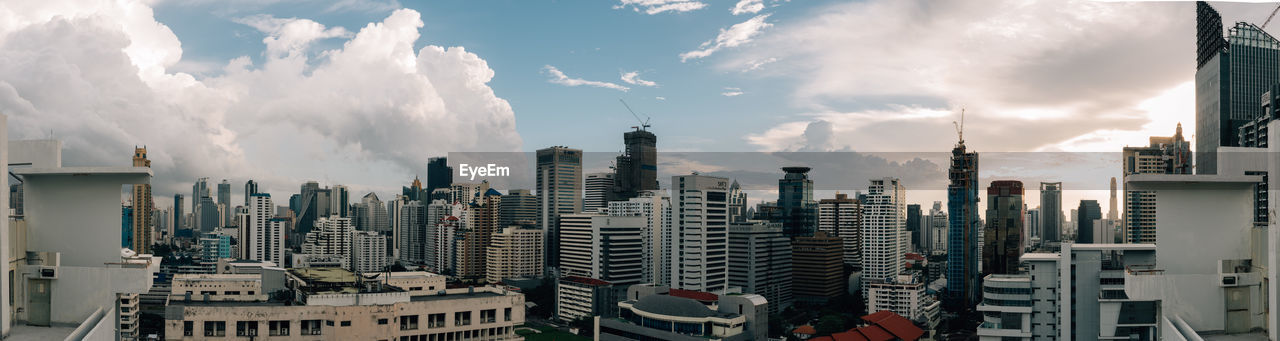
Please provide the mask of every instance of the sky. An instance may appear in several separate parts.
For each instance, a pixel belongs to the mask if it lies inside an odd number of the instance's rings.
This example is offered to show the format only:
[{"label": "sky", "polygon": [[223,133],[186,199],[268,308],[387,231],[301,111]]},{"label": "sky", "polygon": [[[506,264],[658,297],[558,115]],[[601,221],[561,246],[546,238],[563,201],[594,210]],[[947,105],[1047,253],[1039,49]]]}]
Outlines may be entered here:
[{"label": "sky", "polygon": [[[129,165],[133,145],[148,146],[159,207],[167,206],[173,193],[190,194],[194,178],[229,179],[237,192],[245,180],[254,179],[282,202],[306,180],[347,185],[357,196],[373,190],[386,198],[424,172],[427,158],[454,152],[526,152],[558,144],[606,154],[622,150],[621,134],[639,124],[618,99],[648,118],[662,152],[798,152],[889,153],[890,173],[938,169],[946,160],[928,156],[948,152],[957,140],[954,124],[963,108],[966,146],[980,152],[1050,158],[1064,152],[1118,152],[1124,145],[1143,145],[1149,135],[1169,136],[1180,121],[1188,137],[1194,139],[1194,2],[825,0],[411,1],[380,0],[78,1],[0,2],[0,112],[8,116],[10,139],[58,138],[64,142],[64,165]],[[1213,3],[1227,21],[1264,21],[1275,4]],[[1093,179],[1064,195],[1064,207],[1081,198],[1105,199],[1105,182]],[[982,168],[983,179],[1019,178],[1057,166]],[[922,190],[908,198],[920,204],[942,199],[937,191]],[[866,186],[863,180],[826,177],[840,188]],[[1099,166],[1098,179],[1119,175],[1119,163]],[[666,163],[673,171],[691,169],[677,160]]]}]

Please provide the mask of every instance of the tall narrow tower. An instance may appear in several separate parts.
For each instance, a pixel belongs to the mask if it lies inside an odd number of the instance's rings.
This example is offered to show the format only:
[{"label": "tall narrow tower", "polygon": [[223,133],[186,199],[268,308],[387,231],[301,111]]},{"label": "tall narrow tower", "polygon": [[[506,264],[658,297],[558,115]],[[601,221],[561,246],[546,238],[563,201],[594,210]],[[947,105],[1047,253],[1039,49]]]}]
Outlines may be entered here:
[{"label": "tall narrow tower", "polygon": [[1116,221],[1118,221],[1117,191],[1117,180],[1114,176],[1110,180],[1110,191],[1109,206],[1109,210],[1107,214],[1106,219]]},{"label": "tall narrow tower", "polygon": [[951,162],[948,174],[950,182],[948,189],[948,209],[950,216],[948,235],[948,264],[947,275],[948,305],[955,310],[966,310],[976,306],[979,295],[979,267],[978,231],[981,227],[978,212],[978,153],[966,151],[962,133],[962,124],[958,128],[960,139],[952,151]]},{"label": "tall narrow tower", "polygon": [[[134,217],[132,224],[133,238],[131,249],[140,254],[149,254],[153,238],[151,222],[152,213],[154,204],[150,184],[133,184],[132,189],[132,197]],[[140,148],[136,146],[132,161],[133,167],[150,167],[151,163],[147,156],[146,146]]]}]

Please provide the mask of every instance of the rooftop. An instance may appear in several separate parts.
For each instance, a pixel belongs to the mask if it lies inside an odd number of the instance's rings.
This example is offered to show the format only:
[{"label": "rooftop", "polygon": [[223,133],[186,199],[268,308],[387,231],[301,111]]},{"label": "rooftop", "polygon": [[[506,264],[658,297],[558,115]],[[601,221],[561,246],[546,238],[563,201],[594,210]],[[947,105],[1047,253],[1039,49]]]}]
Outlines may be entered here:
[{"label": "rooftop", "polygon": [[76,175],[74,176],[89,175],[154,175],[149,167],[67,167],[45,168],[34,168],[16,168],[11,171],[13,174],[21,176],[54,175]]}]

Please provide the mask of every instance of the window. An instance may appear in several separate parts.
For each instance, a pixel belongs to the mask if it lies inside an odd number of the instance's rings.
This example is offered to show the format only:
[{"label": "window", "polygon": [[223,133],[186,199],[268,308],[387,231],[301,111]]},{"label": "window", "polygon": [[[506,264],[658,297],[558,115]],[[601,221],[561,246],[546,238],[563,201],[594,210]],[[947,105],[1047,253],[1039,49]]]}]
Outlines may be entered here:
[{"label": "window", "polygon": [[332,320],[326,320],[325,323],[328,326],[334,326],[334,321]]},{"label": "window", "polygon": [[445,313],[438,313],[436,314],[432,314],[428,315],[428,328],[440,328],[445,326]]},{"label": "window", "polygon": [[471,324],[471,311],[466,311],[464,312],[455,312],[455,326],[465,326]]},{"label": "window", "polygon": [[247,295],[255,295],[255,291],[247,291]]},{"label": "window", "polygon": [[485,310],[480,310],[480,323],[492,323],[496,322],[496,309],[489,309]]},{"label": "window", "polygon": [[412,315],[408,316],[400,316],[400,330],[418,330],[419,316],[417,315]]},{"label": "window", "polygon": [[250,337],[258,335],[258,323],[255,321],[236,321],[236,335],[244,337],[245,336],[250,336]]},{"label": "window", "polygon": [[351,325],[351,321],[341,321],[340,324],[340,326],[345,327],[350,327]]},{"label": "window", "polygon": [[269,321],[269,336],[288,336],[289,334],[290,321],[284,320],[280,320],[276,321]]},{"label": "window", "polygon": [[378,325],[386,325],[389,323],[388,319],[384,319],[386,318],[382,319],[378,319]]},{"label": "window", "polygon": [[194,336],[193,325],[193,321],[183,321],[183,335],[186,336]]},{"label": "window", "polygon": [[301,320],[301,335],[321,335],[321,320]]},{"label": "window", "polygon": [[224,321],[205,321],[204,324],[204,335],[207,336],[219,336],[217,337],[225,336],[226,322]]},{"label": "window", "polygon": [[240,292],[238,291],[224,291],[224,295],[240,295]]},{"label": "window", "polygon": [[512,319],[512,308],[508,307],[504,309],[504,321],[511,321]]}]

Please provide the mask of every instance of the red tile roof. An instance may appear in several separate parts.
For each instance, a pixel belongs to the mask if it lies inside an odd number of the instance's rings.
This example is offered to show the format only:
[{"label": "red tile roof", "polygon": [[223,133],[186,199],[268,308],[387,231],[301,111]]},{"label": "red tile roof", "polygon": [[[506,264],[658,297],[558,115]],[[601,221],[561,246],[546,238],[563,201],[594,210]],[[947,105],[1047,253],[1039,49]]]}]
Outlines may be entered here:
[{"label": "red tile roof", "polygon": [[920,254],[916,253],[906,253],[904,258],[911,260],[924,261],[925,257]]},{"label": "red tile roof", "polygon": [[861,318],[882,330],[892,334],[892,335],[904,340],[914,340],[918,339],[924,334],[923,330],[916,326],[906,318],[889,311],[879,311],[870,315],[866,315]]},{"label": "red tile roof", "polygon": [[832,341],[868,341],[870,340],[856,330],[858,329],[854,329],[849,331],[838,333],[831,335]]},{"label": "red tile roof", "polygon": [[718,301],[718,295],[711,293],[698,291],[681,289],[673,289],[668,290],[668,296],[680,297],[692,299],[703,302],[713,302]]},{"label": "red tile roof", "polygon": [[895,340],[895,335],[876,325],[869,325],[852,330],[865,336],[866,340],[875,341],[886,341]]},{"label": "red tile roof", "polygon": [[814,335],[817,333],[815,328],[809,325],[803,325],[794,329],[791,333],[798,334]]},{"label": "red tile roof", "polygon": [[807,340],[810,341],[834,341],[834,339],[830,336],[820,336],[822,337],[817,337],[809,339]]}]

